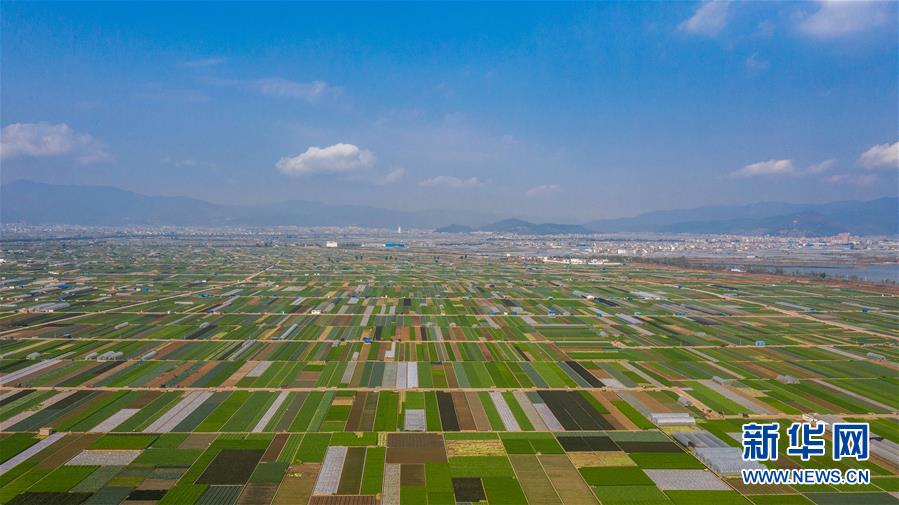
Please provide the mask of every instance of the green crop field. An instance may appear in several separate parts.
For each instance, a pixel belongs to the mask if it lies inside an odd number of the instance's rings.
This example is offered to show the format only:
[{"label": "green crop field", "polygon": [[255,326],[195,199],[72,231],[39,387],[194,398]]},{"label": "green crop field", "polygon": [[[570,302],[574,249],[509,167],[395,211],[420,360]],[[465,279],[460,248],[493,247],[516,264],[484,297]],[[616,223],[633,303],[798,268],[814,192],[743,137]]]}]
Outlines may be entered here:
[{"label": "green crop field", "polygon": [[[895,288],[670,268],[642,263],[573,265],[423,247],[385,253],[383,248],[271,247],[245,238],[219,242],[160,240],[71,241],[65,246],[16,243],[21,259],[0,265],[3,283],[0,335],[0,503],[17,504],[409,504],[857,504],[899,503],[899,452],[899,352],[899,300]],[[805,417],[870,423],[875,448],[869,461],[802,460],[782,453],[770,468],[870,468],[870,485],[752,486],[701,458],[702,447],[684,441],[700,434],[710,447],[739,452],[741,425],[747,422],[779,421],[782,428]],[[66,303],[51,313],[30,310],[47,300]]]}]

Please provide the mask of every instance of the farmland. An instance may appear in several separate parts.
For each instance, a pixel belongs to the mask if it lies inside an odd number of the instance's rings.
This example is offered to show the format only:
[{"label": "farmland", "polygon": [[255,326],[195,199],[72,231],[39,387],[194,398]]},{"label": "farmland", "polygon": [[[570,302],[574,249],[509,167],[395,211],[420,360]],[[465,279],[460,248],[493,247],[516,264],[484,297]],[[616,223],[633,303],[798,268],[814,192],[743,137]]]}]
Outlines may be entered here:
[{"label": "farmland", "polygon": [[[3,281],[0,338],[0,503],[21,504],[457,504],[856,504],[899,503],[899,462],[889,457],[899,445],[899,351],[896,347],[899,298],[892,288],[794,280],[772,276],[680,270],[644,264],[564,265],[461,252],[449,247],[395,251],[373,248],[272,247],[249,240],[212,244],[199,240],[100,240],[14,245],[16,260],[0,266]],[[872,484],[861,486],[745,486],[737,475],[708,467],[700,448],[739,450],[743,422],[775,420],[784,425],[807,415],[828,421],[868,421],[879,442],[870,460],[856,465],[872,470]],[[853,466],[826,458],[807,462],[783,454],[771,467]],[[52,311],[33,308],[57,302]]]}]

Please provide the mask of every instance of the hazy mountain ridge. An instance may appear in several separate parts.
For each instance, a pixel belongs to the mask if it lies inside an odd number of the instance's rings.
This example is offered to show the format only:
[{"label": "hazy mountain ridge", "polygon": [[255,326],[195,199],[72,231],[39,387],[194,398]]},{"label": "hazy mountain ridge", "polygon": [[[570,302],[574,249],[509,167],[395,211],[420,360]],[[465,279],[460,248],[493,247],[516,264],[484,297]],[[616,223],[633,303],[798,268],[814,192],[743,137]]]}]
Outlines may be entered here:
[{"label": "hazy mountain ridge", "polygon": [[56,185],[25,181],[17,181],[0,187],[0,218],[4,222],[23,222],[35,224],[67,224],[112,226],[135,225],[212,226],[336,226],[434,228],[462,219],[482,224],[498,217],[463,211],[455,212],[432,211],[410,212],[359,205],[343,205],[295,200],[257,206],[223,205],[187,197],[147,196],[109,186],[86,186]]},{"label": "hazy mountain ridge", "polygon": [[800,204],[773,202],[730,206],[713,206],[646,213],[635,217],[592,221],[584,224],[535,223],[520,219],[507,219],[466,211],[428,211],[410,212],[359,205],[342,205],[297,200],[256,206],[224,205],[187,197],[147,196],[112,187],[55,185],[26,181],[19,181],[0,186],[0,220],[5,223],[58,224],[117,226],[132,225],[217,226],[337,226],[430,228],[449,233],[465,233],[475,231],[527,234],[580,234],[594,232],[638,232],[807,236],[823,236],[846,232],[858,235],[899,235],[899,198],[892,197],[868,201],[846,201],[821,204]]},{"label": "hazy mountain ridge", "polygon": [[847,232],[857,235],[899,235],[899,198],[891,197],[868,201],[844,201],[819,204],[761,203],[742,206],[713,206],[679,210],[653,212],[630,218],[603,220],[588,222],[585,226],[593,231],[604,232],[717,233],[790,236],[795,235],[822,236]]}]

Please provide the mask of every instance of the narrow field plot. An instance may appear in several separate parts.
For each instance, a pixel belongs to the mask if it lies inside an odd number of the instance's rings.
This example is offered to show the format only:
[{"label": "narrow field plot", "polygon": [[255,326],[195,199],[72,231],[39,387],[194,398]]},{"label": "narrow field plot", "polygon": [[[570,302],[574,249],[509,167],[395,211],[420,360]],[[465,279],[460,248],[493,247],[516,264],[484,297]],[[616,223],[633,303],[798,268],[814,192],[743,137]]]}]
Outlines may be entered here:
[{"label": "narrow field plot", "polygon": [[306,503],[311,495],[316,481],[320,465],[316,464],[303,464],[299,465],[293,465],[289,467],[272,501],[272,505],[293,505],[297,503]]},{"label": "narrow field plot", "polygon": [[424,409],[407,409],[404,414],[404,431],[425,431],[426,427],[426,414]]},{"label": "narrow field plot", "polygon": [[555,490],[552,483],[544,471],[542,466],[536,456],[528,455],[513,455],[509,457],[517,478],[529,503],[542,504],[549,505],[562,504],[561,500]]},{"label": "narrow field plot", "polygon": [[342,472],[347,455],[347,447],[343,446],[332,446],[328,448],[314,488],[314,494],[335,494],[338,489]]},{"label": "narrow field plot", "polygon": [[200,484],[238,485],[246,483],[253,472],[264,451],[257,450],[223,449],[211,462],[196,482]]},{"label": "narrow field plot", "polygon": [[503,444],[500,440],[446,440],[446,449],[448,457],[471,456],[505,456],[505,450]]},{"label": "narrow field plot", "polygon": [[452,478],[452,483],[456,502],[466,503],[467,502],[477,502],[485,500],[486,496],[481,479],[476,477]]},{"label": "narrow field plot", "polygon": [[646,475],[651,479],[660,490],[729,490],[730,488],[720,479],[712,473],[706,470],[681,470],[673,469],[669,470],[659,469],[653,470],[645,470]]},{"label": "narrow field plot", "polygon": [[143,453],[141,450],[84,450],[66,463],[66,465],[71,465],[92,466],[96,465],[103,466],[128,465]]},{"label": "narrow field plot", "polygon": [[554,486],[563,503],[578,505],[595,505],[599,503],[591,489],[585,483],[578,472],[565,455],[543,455],[537,457],[548,477]]},{"label": "narrow field plot", "polygon": [[612,451],[610,452],[572,452],[568,453],[568,457],[577,468],[588,467],[616,467],[635,466],[636,464],[624,451]]}]

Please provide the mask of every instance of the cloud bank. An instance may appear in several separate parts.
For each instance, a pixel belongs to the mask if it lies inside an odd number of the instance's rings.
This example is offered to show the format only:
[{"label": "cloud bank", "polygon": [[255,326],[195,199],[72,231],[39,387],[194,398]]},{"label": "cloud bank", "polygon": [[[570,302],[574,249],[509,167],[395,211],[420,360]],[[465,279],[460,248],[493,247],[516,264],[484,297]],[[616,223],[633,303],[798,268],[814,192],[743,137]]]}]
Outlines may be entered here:
[{"label": "cloud bank", "polygon": [[525,196],[530,197],[539,197],[557,193],[561,192],[561,187],[557,184],[546,184],[533,187],[529,189],[525,192]]},{"label": "cloud bank", "polygon": [[713,36],[717,35],[726,26],[728,18],[729,1],[723,0],[709,0],[702,3],[691,17],[682,22],[677,28],[681,31],[698,35]]},{"label": "cloud bank", "polygon": [[858,162],[862,167],[871,170],[894,169],[899,168],[899,142],[892,144],[881,144],[873,146],[860,155]]},{"label": "cloud bank", "polygon": [[482,186],[484,184],[476,177],[464,179],[452,176],[440,175],[419,182],[419,185],[425,187],[444,187],[454,189],[470,188]]},{"label": "cloud bank", "polygon": [[65,123],[51,124],[42,122],[40,123],[14,123],[3,127],[0,137],[0,159],[9,159],[19,157],[54,157],[71,156],[80,164],[86,165],[108,161],[113,159],[104,143],[96,139],[89,134],[77,132]]},{"label": "cloud bank", "polygon": [[831,39],[862,32],[888,24],[891,18],[889,2],[850,1],[828,0],[820,2],[819,9],[799,23],[797,28],[800,33],[814,38],[825,39]]},{"label": "cloud bank", "polygon": [[314,174],[343,173],[352,172],[372,166],[375,160],[375,156],[372,152],[347,143],[338,143],[324,148],[312,146],[302,153],[292,157],[283,157],[275,164],[278,170],[288,175],[300,176]]},{"label": "cloud bank", "polygon": [[797,171],[791,159],[787,159],[775,160],[770,160],[758,162],[746,165],[740,169],[731,174],[735,177],[746,178],[771,175],[796,175]]},{"label": "cloud bank", "polygon": [[802,168],[796,166],[791,159],[783,159],[777,160],[773,159],[749,164],[731,173],[731,177],[742,178],[748,178],[768,176],[803,176],[820,174],[828,171],[837,165],[837,160],[830,159]]}]

